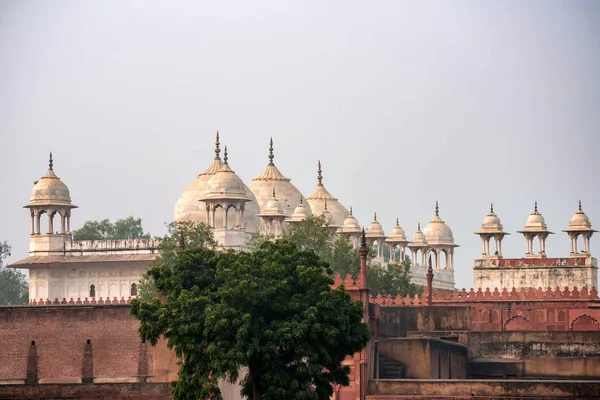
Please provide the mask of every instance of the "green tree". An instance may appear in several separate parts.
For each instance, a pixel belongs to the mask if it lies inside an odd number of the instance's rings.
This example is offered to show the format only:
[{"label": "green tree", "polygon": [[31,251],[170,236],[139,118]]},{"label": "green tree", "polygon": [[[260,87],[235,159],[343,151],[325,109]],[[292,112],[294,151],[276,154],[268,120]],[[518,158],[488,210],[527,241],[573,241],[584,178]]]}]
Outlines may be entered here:
[{"label": "green tree", "polygon": [[376,263],[370,263],[368,267],[368,285],[373,295],[381,294],[382,295],[390,295],[395,296],[399,294],[402,296],[408,294],[412,296],[416,293],[422,293],[423,288],[411,282],[410,263],[406,262],[383,265]]},{"label": "green tree", "polygon": [[[181,237],[183,234],[184,244],[184,248],[192,249],[202,247],[208,247],[213,248],[218,245],[214,238],[212,229],[207,224],[190,221],[182,221],[180,222],[173,222],[166,224],[167,232],[162,238],[158,247],[159,256],[151,263],[150,268],[164,265],[170,268],[175,265],[177,258],[177,250],[179,249]],[[155,296],[156,290],[153,278],[145,273],[138,286],[138,297],[143,300],[147,301],[151,299]]]},{"label": "green tree", "polygon": [[8,258],[10,255],[11,248],[5,240],[4,242],[0,242],[0,304],[6,304],[10,305],[17,304],[24,304],[28,303],[28,284],[26,276],[21,272],[11,268],[7,268],[4,264],[4,260]]},{"label": "green tree", "polygon": [[332,244],[334,241],[334,233],[332,229],[328,228],[328,222],[324,216],[309,216],[304,221],[293,224],[286,229],[281,237],[295,244],[299,249],[314,252],[319,256],[326,260],[330,258]]},{"label": "green tree", "polygon": [[332,384],[349,385],[349,368],[341,364],[345,357],[363,349],[369,340],[369,326],[362,322],[362,304],[353,301],[342,288],[331,289],[332,280],[326,275],[327,265],[313,251],[302,251],[289,241],[279,240],[274,242],[266,241],[254,252],[220,252],[207,248],[187,250],[179,254],[174,265],[154,266],[149,272],[163,298],[145,302],[137,299],[132,302],[131,313],[141,321],[140,337],[155,344],[162,335],[183,359],[177,381],[172,383],[174,399],[223,399],[216,383],[224,378],[232,382],[238,381],[240,368],[247,367],[248,372],[242,379],[242,395],[251,400],[302,399],[328,400],[332,394]]},{"label": "green tree", "polygon": [[129,216],[129,217],[117,220],[115,223],[111,223],[109,219],[104,219],[100,221],[86,221],[83,226],[83,227],[73,232],[74,240],[111,240],[126,239],[149,238],[150,234],[144,232],[142,225],[142,219]]}]

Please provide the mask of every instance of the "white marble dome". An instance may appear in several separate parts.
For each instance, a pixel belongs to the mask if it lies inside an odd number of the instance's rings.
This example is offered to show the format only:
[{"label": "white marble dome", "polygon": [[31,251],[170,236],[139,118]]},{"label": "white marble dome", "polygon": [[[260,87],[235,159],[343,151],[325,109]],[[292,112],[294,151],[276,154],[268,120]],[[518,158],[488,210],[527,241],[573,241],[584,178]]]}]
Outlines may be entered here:
[{"label": "white marble dome", "polygon": [[399,222],[397,218],[396,224],[393,229],[392,229],[388,238],[388,242],[403,242],[407,241],[405,232],[403,229],[399,224]]},{"label": "white marble dome", "polygon": [[[257,200],[261,210],[264,213],[268,202],[271,198],[272,191],[275,190],[284,214],[289,217],[293,214],[298,203],[299,199],[303,197],[300,191],[292,184],[290,179],[284,176],[275,165],[273,161],[274,157],[273,152],[273,143],[271,138],[269,150],[269,163],[263,172],[258,176],[254,178],[249,186],[250,189]],[[307,216],[312,215],[311,209],[307,209]]]},{"label": "white marble dome", "polygon": [[493,209],[493,205],[491,205],[490,212],[484,219],[482,223],[480,233],[503,233],[503,227],[500,218],[495,214]]},{"label": "white marble dome", "polygon": [[374,219],[369,226],[366,231],[365,236],[368,238],[381,238],[385,237],[385,234],[382,225],[377,221],[377,217],[375,212]]},{"label": "white marble dome", "polygon": [[453,231],[449,227],[439,216],[439,207],[436,201],[436,211],[435,215],[431,221],[427,224],[423,230],[426,240],[429,245],[454,245]]},{"label": "white marble dome", "polygon": [[53,164],[52,155],[50,152],[50,160],[48,172],[37,181],[32,190],[29,205],[33,206],[38,205],[55,205],[72,206],[70,194],[68,187],[56,175],[53,170]]},{"label": "white marble dome", "polygon": [[300,200],[300,204],[295,208],[290,218],[289,218],[285,221],[292,222],[300,222],[306,219],[309,215],[310,210],[309,209],[303,202],[302,197]]},{"label": "white marble dome", "polygon": [[581,201],[579,204],[579,208],[578,209],[571,219],[569,223],[569,227],[576,228],[591,228],[591,223],[589,219],[586,214],[582,211],[581,205]]},{"label": "white marble dome", "polygon": [[425,246],[427,245],[427,241],[425,236],[423,232],[421,230],[420,225],[420,223],[417,230],[413,236],[412,241],[411,239],[410,245],[415,246]]},{"label": "white marble dome", "polygon": [[350,208],[350,212],[349,214],[344,221],[340,231],[344,233],[357,233],[361,231],[361,227],[357,219],[353,215],[352,211],[352,207]]},{"label": "white marble dome", "polygon": [[538,231],[547,231],[547,226],[544,217],[540,214],[537,208],[537,201],[535,204],[534,212],[529,215],[527,219],[524,227],[524,231],[529,231],[533,232]]}]

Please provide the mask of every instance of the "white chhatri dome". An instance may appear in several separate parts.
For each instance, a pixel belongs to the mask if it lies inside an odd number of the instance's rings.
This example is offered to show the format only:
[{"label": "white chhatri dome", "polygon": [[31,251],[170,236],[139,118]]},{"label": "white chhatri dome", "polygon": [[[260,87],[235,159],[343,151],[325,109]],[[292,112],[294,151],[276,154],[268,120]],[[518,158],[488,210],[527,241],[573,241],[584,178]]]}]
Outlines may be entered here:
[{"label": "white chhatri dome", "polygon": [[493,205],[491,203],[490,212],[484,219],[482,223],[481,229],[478,233],[503,233],[503,227],[500,219],[494,212]]},{"label": "white chhatri dome", "polygon": [[382,226],[377,220],[376,212],[374,215],[374,219],[371,223],[366,231],[365,237],[369,238],[381,238],[385,237],[385,234]]},{"label": "white chhatri dome", "polygon": [[544,217],[538,212],[537,201],[535,203],[534,212],[529,215],[526,221],[523,231],[530,232],[542,232],[547,231],[547,226]]},{"label": "white chhatri dome", "polygon": [[[283,212],[287,217],[293,214],[297,199],[302,197],[300,191],[291,183],[289,178],[285,177],[274,164],[273,141],[271,137],[269,152],[269,163],[263,172],[258,176],[253,179],[249,187],[253,194],[256,198],[260,207],[262,213],[265,213],[267,204],[271,199],[271,193],[274,188],[277,194],[278,199],[281,204]],[[307,209],[307,215],[312,215],[311,209]]]},{"label": "white chhatri dome", "polygon": [[418,223],[418,228],[413,237],[409,245],[412,246],[426,246],[427,242],[426,238],[424,234],[421,230],[420,223]]},{"label": "white chhatri dome", "polygon": [[300,222],[306,219],[309,215],[310,210],[308,209],[310,208],[305,205],[304,205],[302,197],[300,199],[300,203],[294,210],[290,218],[286,219],[287,222]]},{"label": "white chhatri dome", "polygon": [[272,215],[284,215],[283,207],[282,207],[281,203],[276,196],[276,192],[274,188],[273,189],[272,194],[272,198],[268,201],[264,209],[263,214]]},{"label": "white chhatri dome", "polygon": [[397,218],[396,224],[390,233],[390,236],[389,236],[387,241],[391,243],[400,242],[405,242],[407,241],[406,237],[405,232],[399,224],[399,220]]},{"label": "white chhatri dome", "polygon": [[578,227],[591,228],[591,223],[589,219],[586,214],[582,211],[581,202],[580,200],[578,209],[571,219],[569,223],[569,227]]},{"label": "white chhatri dome", "polygon": [[68,188],[53,171],[53,164],[52,153],[50,153],[49,164],[49,168],[46,174],[39,179],[35,184],[32,190],[30,198],[29,206],[41,206],[45,205],[64,206],[76,208],[71,202],[70,193]]},{"label": "white chhatri dome", "polygon": [[319,160],[318,165],[318,182],[317,186],[311,194],[311,195],[306,198],[313,215],[321,215],[325,210],[326,205],[333,219],[333,225],[338,226],[342,226],[349,212],[342,204],[338,202],[338,199],[333,197],[324,186],[322,182],[322,173],[321,164]]},{"label": "white chhatri dome", "polygon": [[357,233],[361,231],[361,227],[358,221],[353,215],[352,207],[350,207],[350,211],[348,216],[347,217],[344,221],[342,226],[340,230],[340,232],[345,233]]},{"label": "white chhatri dome", "polygon": [[454,240],[452,231],[449,227],[439,216],[439,211],[438,202],[436,201],[435,215],[433,219],[427,224],[423,230],[426,240],[429,245],[454,245]]}]

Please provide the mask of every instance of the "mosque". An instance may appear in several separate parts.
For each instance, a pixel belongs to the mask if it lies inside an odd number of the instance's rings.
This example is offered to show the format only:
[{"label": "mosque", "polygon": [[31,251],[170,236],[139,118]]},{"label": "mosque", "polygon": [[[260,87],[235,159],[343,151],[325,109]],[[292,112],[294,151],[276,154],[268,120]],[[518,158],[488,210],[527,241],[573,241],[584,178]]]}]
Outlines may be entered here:
[{"label": "mosque", "polygon": [[[71,234],[71,212],[78,207],[72,203],[69,189],[55,173],[51,153],[48,172],[35,184],[26,208],[30,210],[30,256],[11,265],[16,268],[25,268],[30,270],[30,300],[73,298],[127,298],[137,296],[137,285],[148,266],[157,256],[158,239],[145,239],[102,241],[73,241]],[[268,163],[265,169],[247,186],[230,166],[226,146],[221,157],[221,142],[217,131],[214,158],[206,170],[187,186],[175,204],[174,220],[202,222],[211,226],[216,240],[225,248],[246,249],[249,238],[258,232],[278,236],[290,225],[298,223],[310,216],[324,216],[328,226],[338,235],[345,236],[356,249],[363,228],[353,213],[326,189],[320,160],[318,164],[316,188],[306,198],[275,165],[272,138],[269,147]],[[526,241],[527,251],[524,258],[506,259],[502,257],[502,241],[507,234],[492,207],[476,234],[482,238],[483,252],[480,258],[475,260],[474,271],[475,287],[482,288],[597,286],[597,264],[590,252],[590,239],[595,231],[580,205],[565,231],[571,239],[571,252],[568,258],[550,259],[546,257],[545,239],[551,234],[536,204],[534,211],[527,219],[524,229],[520,231]],[[442,218],[436,201],[434,217],[422,230],[420,224],[410,241],[398,221],[387,236],[376,214],[365,230],[367,240],[377,251],[372,261],[384,264],[407,259],[411,260],[411,278],[414,284],[425,286],[429,263],[435,273],[432,287],[439,289],[454,289],[454,251],[457,246],[451,229]],[[577,251],[578,237],[583,237],[583,251]],[[384,256],[384,246],[389,248],[389,258]],[[534,251],[536,237],[539,244],[538,251]],[[494,253],[490,249],[492,240],[495,247]]]}]

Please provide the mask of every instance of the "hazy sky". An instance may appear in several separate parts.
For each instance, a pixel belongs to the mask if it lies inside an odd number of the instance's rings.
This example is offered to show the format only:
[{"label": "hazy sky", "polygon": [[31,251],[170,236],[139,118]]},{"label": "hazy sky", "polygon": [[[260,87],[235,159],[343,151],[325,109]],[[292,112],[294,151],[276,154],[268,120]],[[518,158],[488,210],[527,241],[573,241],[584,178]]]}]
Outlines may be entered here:
[{"label": "hazy sky", "polygon": [[[600,192],[597,175],[600,165],[600,1],[315,1],[311,2],[251,1],[230,2],[166,1],[0,1],[0,238],[13,246],[12,262],[27,255],[30,221],[27,205],[33,182],[46,172],[48,151],[54,152],[56,174],[69,186],[73,202],[80,207],[73,212],[72,227],[79,228],[86,220],[138,216],[153,235],[162,235],[181,191],[212,161],[215,130],[230,150],[230,165],[248,183],[266,167],[269,137],[273,136],[277,165],[306,196],[315,188],[317,159],[322,159],[325,186],[367,226],[375,210],[387,233],[397,218],[411,238],[419,220],[424,225],[431,219],[436,198],[440,201],[440,214],[453,230],[458,247],[455,257],[457,287],[471,287],[473,260],[481,254],[480,238],[475,235],[492,202],[509,235],[502,246],[506,257],[522,257],[526,241],[514,231],[521,229],[536,199],[553,235],[547,241],[548,256],[568,256],[569,240],[563,230],[582,199],[585,213],[600,227]],[[600,252],[600,238],[592,239],[592,252]]]}]

